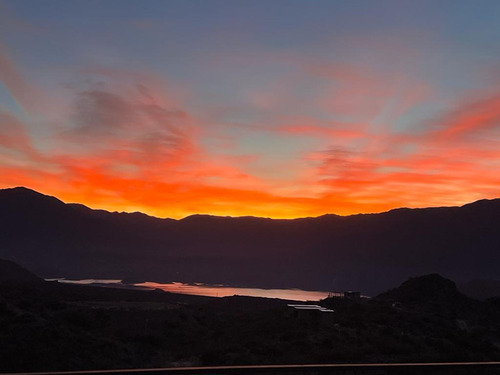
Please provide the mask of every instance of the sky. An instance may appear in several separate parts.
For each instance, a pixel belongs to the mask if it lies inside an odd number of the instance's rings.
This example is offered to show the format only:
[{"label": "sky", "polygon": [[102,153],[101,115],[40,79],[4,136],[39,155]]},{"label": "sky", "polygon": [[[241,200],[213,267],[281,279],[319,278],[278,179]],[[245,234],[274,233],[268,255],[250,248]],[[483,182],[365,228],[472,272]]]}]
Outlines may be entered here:
[{"label": "sky", "polygon": [[0,188],[23,186],[66,200],[113,211],[140,211],[159,217],[181,218],[193,214],[290,218],[334,213],[343,215],[384,211],[394,208],[462,205],[482,198],[500,198],[500,1],[372,0],[181,0],[106,0],[0,0]]}]

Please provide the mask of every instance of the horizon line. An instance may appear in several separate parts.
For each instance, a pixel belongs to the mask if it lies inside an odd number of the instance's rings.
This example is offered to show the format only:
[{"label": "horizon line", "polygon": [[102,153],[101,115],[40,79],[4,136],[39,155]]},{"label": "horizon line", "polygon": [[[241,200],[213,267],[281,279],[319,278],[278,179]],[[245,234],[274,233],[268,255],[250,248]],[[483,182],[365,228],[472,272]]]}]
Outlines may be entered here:
[{"label": "horizon line", "polygon": [[341,218],[345,218],[363,215],[377,215],[399,210],[421,210],[428,209],[451,208],[460,208],[480,202],[489,201],[487,202],[498,200],[500,198],[480,199],[460,205],[448,206],[433,206],[417,207],[413,208],[404,206],[400,207],[395,207],[385,211],[373,212],[361,212],[352,214],[344,215],[333,213],[326,213],[316,216],[291,217],[289,218],[278,218],[266,216],[240,215],[242,216],[223,215],[219,215],[207,213],[194,213],[181,218],[163,217],[156,216],[140,211],[112,211],[101,208],[92,207],[88,205],[78,202],[67,202],[54,195],[51,195],[43,193],[30,187],[22,186],[13,186],[15,187],[0,188],[0,192],[8,190],[27,190],[43,196],[56,199],[62,203],[68,205],[79,205],[84,207],[93,211],[102,211],[110,213],[127,214],[138,214],[157,219],[164,220],[170,220],[179,221],[198,216],[202,216],[218,218],[251,218],[273,220],[280,220],[287,221],[305,219],[313,219],[328,216],[335,216]]}]

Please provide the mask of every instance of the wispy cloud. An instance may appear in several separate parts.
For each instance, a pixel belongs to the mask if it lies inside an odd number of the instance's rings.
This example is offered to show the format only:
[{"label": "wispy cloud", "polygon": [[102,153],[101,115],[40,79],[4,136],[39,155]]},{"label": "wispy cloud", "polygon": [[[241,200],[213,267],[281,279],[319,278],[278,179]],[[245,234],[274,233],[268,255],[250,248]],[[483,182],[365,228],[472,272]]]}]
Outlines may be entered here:
[{"label": "wispy cloud", "polygon": [[[116,210],[141,210],[161,216],[181,217],[194,213],[289,217],[318,215],[330,212],[343,214],[380,211],[400,206],[420,206],[464,203],[479,198],[498,196],[500,157],[497,141],[500,134],[500,97],[497,90],[485,89],[448,98],[445,104],[437,102],[439,87],[411,71],[411,62],[419,53],[398,45],[385,47],[386,40],[375,40],[377,49],[370,44],[373,38],[348,38],[352,50],[362,54],[364,48],[392,53],[399,50],[398,63],[392,66],[385,55],[374,63],[361,60],[339,61],[330,56],[309,56],[304,53],[260,50],[246,55],[212,52],[204,67],[215,75],[182,86],[178,81],[174,84],[163,75],[141,65],[135,69],[91,64],[66,69],[70,72],[48,91],[29,79],[23,68],[4,49],[0,58],[0,76],[6,89],[22,110],[4,107],[0,113],[0,160],[1,186],[26,185],[69,201],[79,201],[93,206]],[[136,28],[152,31],[148,24],[139,23]]]}]

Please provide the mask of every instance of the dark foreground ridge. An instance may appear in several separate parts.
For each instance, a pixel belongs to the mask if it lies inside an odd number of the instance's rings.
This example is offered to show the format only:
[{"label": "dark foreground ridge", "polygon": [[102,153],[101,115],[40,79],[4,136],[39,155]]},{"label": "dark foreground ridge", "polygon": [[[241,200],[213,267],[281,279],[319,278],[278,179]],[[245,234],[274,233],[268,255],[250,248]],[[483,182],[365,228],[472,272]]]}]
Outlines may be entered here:
[{"label": "dark foreground ridge", "polygon": [[[14,283],[0,279],[0,372],[54,371],[221,366],[324,364],[360,363],[471,362],[497,361],[500,356],[500,299],[479,301],[466,297],[456,290],[453,282],[438,275],[429,275],[410,279],[398,287],[371,299],[329,298],[315,303],[335,311],[324,316],[313,311],[300,315],[290,314],[289,301],[274,299],[243,297],[212,298],[174,294],[158,291],[131,290],[64,284],[34,280],[24,280]],[[419,373],[408,368],[398,369],[406,374]],[[454,367],[447,373],[460,374]],[[487,374],[486,369],[480,368],[478,373]],[[25,270],[18,268],[19,274],[24,274]]]},{"label": "dark foreground ridge", "polygon": [[31,284],[40,283],[44,281],[34,274],[15,263],[11,261],[7,260],[0,259],[0,282],[4,284]]},{"label": "dark foreground ridge", "polygon": [[[239,286],[281,288],[294,287],[311,290],[359,290],[368,295],[375,295],[403,281],[410,275],[438,273],[454,280],[471,295],[485,298],[500,294],[500,289],[494,286],[499,274],[498,263],[500,244],[500,200],[480,201],[460,207],[413,209],[398,209],[383,213],[342,217],[334,215],[290,220],[277,220],[248,217],[237,218],[196,215],[180,220],[154,218],[140,213],[112,213],[100,210],[92,210],[82,205],[68,204],[25,188],[0,189],[0,257],[15,261],[45,278],[65,277],[74,278],[104,278],[167,282],[171,281],[217,283]],[[471,287],[471,279],[489,283],[489,288]]]}]

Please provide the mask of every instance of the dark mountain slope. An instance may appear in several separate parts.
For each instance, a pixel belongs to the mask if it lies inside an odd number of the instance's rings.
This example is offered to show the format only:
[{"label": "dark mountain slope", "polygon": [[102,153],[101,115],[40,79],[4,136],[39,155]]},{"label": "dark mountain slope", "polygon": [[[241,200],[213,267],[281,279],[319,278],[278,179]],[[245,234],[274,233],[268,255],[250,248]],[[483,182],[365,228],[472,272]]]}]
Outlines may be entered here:
[{"label": "dark mountain slope", "polygon": [[236,218],[195,215],[181,220],[159,219],[136,213],[112,213],[100,210],[92,210],[82,205],[68,204],[25,188],[0,190],[0,257],[14,260],[45,277],[65,276],[70,277],[133,278],[162,281],[193,281],[269,287],[295,287],[330,290],[357,289],[369,294],[374,294],[404,280],[410,275],[438,273],[462,283],[472,279],[495,279],[499,273],[500,227],[500,200],[482,201],[460,207],[417,209],[397,209],[385,213],[342,217],[334,215],[290,220],[277,220],[249,217]]},{"label": "dark mountain slope", "polygon": [[459,292],[454,282],[437,274],[432,274],[423,276],[411,278],[403,283],[398,287],[381,294],[376,297],[379,300],[383,300],[402,303],[406,307],[411,307],[414,309],[420,309],[436,311],[443,310],[454,312],[463,312],[471,310],[477,310],[479,302],[470,298]]},{"label": "dark mountain slope", "polygon": [[32,273],[13,262],[12,261],[0,259],[0,284],[31,284],[43,282],[43,280]]}]

